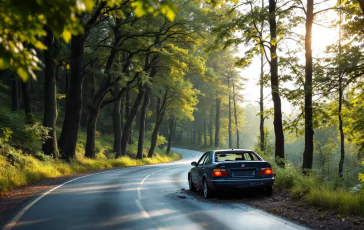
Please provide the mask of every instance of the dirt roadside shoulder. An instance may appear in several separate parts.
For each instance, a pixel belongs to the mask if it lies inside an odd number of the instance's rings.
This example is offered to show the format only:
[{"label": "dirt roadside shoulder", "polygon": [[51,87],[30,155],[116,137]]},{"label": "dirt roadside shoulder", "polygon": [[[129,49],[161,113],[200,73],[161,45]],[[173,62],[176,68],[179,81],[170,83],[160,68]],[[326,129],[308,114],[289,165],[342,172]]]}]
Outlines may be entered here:
[{"label": "dirt roadside shoulder", "polygon": [[241,202],[265,211],[285,218],[314,229],[333,229],[348,230],[355,229],[357,230],[362,229],[364,230],[364,218],[358,216],[348,215],[342,215],[334,211],[321,208],[317,208],[306,204],[304,200],[298,200],[291,198],[289,190],[275,190],[273,196],[269,197],[246,197],[241,199]]}]

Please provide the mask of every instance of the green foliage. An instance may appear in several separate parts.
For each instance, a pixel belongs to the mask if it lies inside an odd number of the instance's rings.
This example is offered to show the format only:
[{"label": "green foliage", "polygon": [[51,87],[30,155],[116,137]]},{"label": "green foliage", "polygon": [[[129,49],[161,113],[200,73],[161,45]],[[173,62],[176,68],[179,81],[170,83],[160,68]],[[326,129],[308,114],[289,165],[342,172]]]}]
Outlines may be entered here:
[{"label": "green foliage", "polygon": [[24,142],[20,145],[24,148],[31,150],[36,150],[39,145],[44,143],[50,136],[48,134],[50,130],[51,129],[43,126],[38,122],[37,122],[33,124],[28,124],[24,126],[24,130],[23,134]]},{"label": "green foliage", "polygon": [[3,136],[3,140],[6,142],[9,142],[10,139],[12,134],[13,134],[13,131],[10,129],[6,127],[5,128],[1,128]]},{"label": "green foliage", "polygon": [[155,16],[159,13],[160,13],[166,16],[170,21],[174,21],[176,14],[177,8],[174,2],[170,0],[165,0],[161,1],[155,0],[136,0],[132,1],[131,6],[135,7],[134,12],[137,17],[142,17],[149,13],[149,14],[153,14]]},{"label": "green foliage", "polygon": [[0,12],[0,69],[9,69],[13,72],[18,74],[23,80],[27,80],[28,76],[36,78],[34,70],[39,70],[41,62],[37,56],[36,49],[43,50],[48,48],[42,43],[41,38],[47,34],[45,26],[49,28],[57,38],[62,37],[66,42],[70,41],[72,34],[82,33],[83,29],[77,16],[86,11],[90,11],[93,7],[94,0],[29,0],[25,1],[21,0],[6,0],[1,2],[2,8],[7,10]]},{"label": "green foliage", "polygon": [[[28,185],[37,182],[46,178],[52,178],[60,176],[93,171],[103,169],[109,169],[117,167],[125,167],[141,165],[162,163],[181,159],[180,155],[173,152],[167,155],[165,155],[161,149],[157,148],[155,155],[152,159],[146,158],[139,160],[135,160],[136,149],[132,151],[131,150],[132,156],[122,157],[114,160],[114,154],[108,154],[107,151],[112,142],[112,138],[109,136],[101,136],[96,146],[98,150],[97,159],[89,159],[84,157],[84,148],[81,146],[77,151],[77,159],[69,163],[58,160],[39,152],[29,155],[22,151],[11,146],[0,139],[0,192],[8,191],[20,186]],[[79,145],[83,145],[85,136],[84,133],[80,133],[81,135]],[[33,127],[31,134],[34,131],[40,129]],[[131,145],[128,149],[132,149]]]},{"label": "green foliage", "polygon": [[310,190],[305,199],[308,203],[315,206],[337,210],[343,214],[352,214],[364,216],[364,193],[355,193],[355,194],[344,191],[338,190],[333,190],[325,188],[315,188]]}]

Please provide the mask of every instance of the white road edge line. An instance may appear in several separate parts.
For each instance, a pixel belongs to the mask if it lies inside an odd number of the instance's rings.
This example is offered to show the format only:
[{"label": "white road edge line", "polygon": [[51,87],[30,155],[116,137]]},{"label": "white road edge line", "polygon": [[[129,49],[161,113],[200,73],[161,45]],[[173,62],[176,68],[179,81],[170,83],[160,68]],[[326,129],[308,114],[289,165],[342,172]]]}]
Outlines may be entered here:
[{"label": "white road edge line", "polygon": [[49,190],[41,195],[30,203],[25,207],[7,224],[5,226],[3,230],[11,230],[25,213],[34,205],[43,198],[55,190],[67,184],[76,180],[91,176],[106,173],[114,171],[119,169],[113,169],[115,170],[110,170],[103,172],[87,175],[73,179],[68,181]]},{"label": "white road edge line", "polygon": [[163,171],[174,167],[166,167],[168,168],[161,169],[154,172],[150,174],[143,178],[143,179],[140,183],[140,185],[137,190],[137,195],[138,199],[135,200],[136,203],[138,207],[145,219],[151,220],[157,227],[159,229],[166,229],[162,227],[157,223],[158,222],[153,221],[152,217],[150,216],[144,207],[141,202],[142,198],[141,192],[141,188],[142,188],[144,183],[149,177],[158,172]]}]

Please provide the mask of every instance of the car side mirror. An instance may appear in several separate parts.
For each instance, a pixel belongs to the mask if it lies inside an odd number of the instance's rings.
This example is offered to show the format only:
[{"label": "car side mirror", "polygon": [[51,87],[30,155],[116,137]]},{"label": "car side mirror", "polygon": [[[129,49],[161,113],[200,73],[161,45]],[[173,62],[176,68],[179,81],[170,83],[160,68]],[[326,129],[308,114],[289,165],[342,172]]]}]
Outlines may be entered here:
[{"label": "car side mirror", "polygon": [[191,163],[192,166],[196,166],[198,164],[194,161],[192,162]]}]

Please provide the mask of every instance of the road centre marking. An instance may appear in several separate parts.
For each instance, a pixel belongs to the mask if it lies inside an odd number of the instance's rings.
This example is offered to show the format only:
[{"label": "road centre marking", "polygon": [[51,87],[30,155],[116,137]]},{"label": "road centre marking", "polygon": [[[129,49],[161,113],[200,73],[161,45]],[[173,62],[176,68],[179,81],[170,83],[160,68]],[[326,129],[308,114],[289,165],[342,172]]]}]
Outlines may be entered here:
[{"label": "road centre marking", "polygon": [[151,220],[157,227],[159,229],[166,229],[162,227],[158,224],[158,223],[154,221],[150,215],[148,213],[144,207],[141,202],[142,199],[141,190],[145,181],[151,176],[156,173],[162,171],[172,168],[175,168],[173,167],[166,167],[168,168],[161,169],[154,172],[150,174],[143,178],[143,179],[140,183],[140,185],[137,190],[137,195],[138,199],[135,200],[136,203],[138,207],[145,219]]}]

